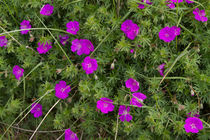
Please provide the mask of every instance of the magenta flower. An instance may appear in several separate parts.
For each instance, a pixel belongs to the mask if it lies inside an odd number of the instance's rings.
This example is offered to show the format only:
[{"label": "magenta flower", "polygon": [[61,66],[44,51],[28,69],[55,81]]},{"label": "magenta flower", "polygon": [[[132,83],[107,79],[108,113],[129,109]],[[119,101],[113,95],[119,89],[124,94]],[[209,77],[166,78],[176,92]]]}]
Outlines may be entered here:
[{"label": "magenta flower", "polygon": [[90,74],[97,70],[98,64],[97,65],[97,60],[96,59],[92,59],[88,56],[86,57],[85,57],[84,61],[82,63],[83,70],[87,73],[85,74]]},{"label": "magenta flower", "polygon": [[67,30],[67,32],[72,33],[70,34],[76,35],[79,30],[79,22],[75,21],[71,21],[66,24]]},{"label": "magenta flower", "polygon": [[159,34],[159,38],[165,42],[170,42],[175,39],[176,36],[174,32],[175,32],[173,28],[167,26],[165,27],[164,28],[160,30]]},{"label": "magenta flower", "polygon": [[131,48],[130,53],[133,53],[134,51],[134,49],[132,49]]},{"label": "magenta flower", "polygon": [[[31,107],[32,108],[31,113],[34,114],[34,117],[37,118],[41,116],[42,116],[43,112],[42,114],[42,108],[41,104],[37,103],[33,103]],[[34,106],[35,106],[35,107],[34,108]]]},{"label": "magenta flower", "polygon": [[8,41],[6,37],[4,36],[0,36],[0,45],[1,47],[6,46]]},{"label": "magenta flower", "polygon": [[174,32],[175,36],[181,35],[180,34],[181,28],[180,28],[176,26],[172,26],[171,28]]},{"label": "magenta flower", "polygon": [[139,28],[137,24],[133,23],[132,20],[127,20],[123,22],[121,26],[121,29],[129,39],[134,40],[136,36],[137,36],[139,32]]},{"label": "magenta flower", "polygon": [[44,53],[45,54],[52,48],[51,43],[52,45],[51,41],[49,44],[46,40],[46,42],[41,44],[42,43],[38,42],[38,46],[37,51],[40,53],[38,54],[43,54]]},{"label": "magenta flower", "polygon": [[158,70],[161,76],[164,76],[164,71],[165,63],[162,64],[158,66]]},{"label": "magenta flower", "polygon": [[63,46],[64,46],[69,42],[67,42],[69,38],[69,36],[67,35],[62,35],[64,36],[59,35],[60,41]]},{"label": "magenta flower", "polygon": [[199,10],[197,7],[193,12],[193,13],[195,16],[195,18],[196,20],[204,22],[208,20],[208,18],[204,16],[206,15],[205,10]]},{"label": "magenta flower", "polygon": [[[153,3],[149,1],[151,0],[142,0],[140,1],[149,5],[151,5]],[[137,3],[139,4],[138,7],[138,8],[143,9],[145,8],[145,5],[143,4]]]},{"label": "magenta flower", "polygon": [[187,117],[188,118],[192,116],[195,117],[199,118],[200,117],[199,112],[195,113],[189,112],[191,113],[186,113],[188,114]]},{"label": "magenta flower", "polygon": [[66,129],[65,132],[65,140],[79,140],[76,134],[72,131],[71,131],[70,127],[69,129]]},{"label": "magenta flower", "polygon": [[19,79],[20,81],[20,79],[23,75],[24,69],[21,68],[17,65],[16,64],[13,68],[13,73],[18,81]]},{"label": "magenta flower", "polygon": [[167,6],[171,9],[174,9],[175,8],[175,4],[169,0],[167,0],[166,3],[167,3],[166,6]]},{"label": "magenta flower", "polygon": [[176,3],[178,2],[179,3],[183,2],[183,0],[171,0],[171,2]]},{"label": "magenta flower", "polygon": [[185,120],[185,124],[184,127],[186,132],[189,133],[189,132],[194,133],[198,133],[200,129],[201,131],[203,129],[203,125],[201,120],[199,118],[195,117],[190,117]]},{"label": "magenta flower", "polygon": [[133,93],[132,95],[133,97],[131,99],[130,104],[138,107],[142,107],[143,106],[141,102],[143,102],[143,100],[145,100],[147,98],[146,95],[145,95],[142,93],[141,93],[137,92],[139,93]]},{"label": "magenta flower", "polygon": [[72,41],[72,45],[71,48],[72,52],[76,52],[77,50],[77,55],[79,55],[86,54],[86,55],[90,54],[90,52],[94,51],[94,47],[93,45],[89,40],[85,39],[82,39],[78,40],[80,39],[76,39]]},{"label": "magenta flower", "polygon": [[129,113],[130,109],[130,107],[127,107],[127,109],[125,105],[120,105],[119,110],[119,115],[121,115],[119,118],[122,122],[126,120],[128,123],[131,119],[132,121],[132,117]]},{"label": "magenta flower", "polygon": [[55,90],[55,96],[61,99],[64,99],[68,97],[69,95],[67,94],[71,91],[71,87],[65,84],[67,83],[64,81],[60,81],[57,85],[56,83]]},{"label": "magenta flower", "polygon": [[194,1],[189,0],[185,0],[186,2],[190,4],[190,3],[194,3]]},{"label": "magenta flower", "polygon": [[131,92],[135,92],[138,91],[139,87],[139,83],[135,80],[131,78],[129,79],[125,82],[126,88],[130,88]]},{"label": "magenta flower", "polygon": [[101,112],[105,114],[114,110],[114,108],[113,101],[111,99],[104,97],[105,98],[101,98],[98,102],[97,100],[97,108],[101,110]]},{"label": "magenta flower", "polygon": [[[20,25],[21,25],[20,29],[31,29],[30,21],[24,20],[23,20]],[[21,31],[21,34],[26,34],[30,31],[28,30],[25,30]]]},{"label": "magenta flower", "polygon": [[43,6],[40,10],[40,14],[48,16],[50,16],[53,12],[54,7],[49,4],[47,4]]}]

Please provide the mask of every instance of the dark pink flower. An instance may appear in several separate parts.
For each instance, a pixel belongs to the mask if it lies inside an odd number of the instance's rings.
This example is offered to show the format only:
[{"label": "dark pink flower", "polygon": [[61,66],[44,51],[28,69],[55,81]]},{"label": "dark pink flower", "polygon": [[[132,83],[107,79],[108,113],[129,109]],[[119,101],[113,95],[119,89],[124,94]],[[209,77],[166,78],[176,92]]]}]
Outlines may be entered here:
[{"label": "dark pink flower", "polygon": [[68,97],[69,95],[68,94],[71,90],[70,86],[66,85],[66,82],[64,81],[60,81],[57,85],[56,83],[55,90],[55,96],[61,99],[64,99]]},{"label": "dark pink flower", "polygon": [[138,91],[139,87],[139,83],[135,80],[131,78],[129,79],[125,82],[126,88],[130,88],[131,92],[135,92]]},{"label": "dark pink flower", "polygon": [[171,2],[176,3],[178,2],[179,3],[183,2],[183,0],[171,0]]},{"label": "dark pink flower", "polygon": [[142,102],[147,98],[146,95],[145,95],[142,93],[138,93],[140,92],[136,93],[133,93],[132,95],[133,97],[131,99],[130,104],[138,107],[142,107],[143,106],[141,102]]},{"label": "dark pink flower", "polygon": [[158,66],[158,70],[161,76],[164,76],[164,71],[165,63],[162,64]]},{"label": "dark pink flower", "polygon": [[66,129],[65,132],[65,140],[79,140],[76,134],[72,131],[71,131],[70,127],[69,129]]},{"label": "dark pink flower", "polygon": [[137,36],[139,32],[139,28],[137,24],[133,23],[132,20],[127,20],[123,22],[121,26],[121,29],[129,39],[134,40],[136,36]]},{"label": "dark pink flower", "polygon": [[188,3],[194,3],[194,1],[188,0],[184,0]]},{"label": "dark pink flower", "polygon": [[6,46],[8,41],[6,37],[4,36],[0,36],[0,45],[1,47]]},{"label": "dark pink flower", "polygon": [[45,54],[52,48],[51,43],[52,45],[51,41],[49,44],[46,40],[46,42],[41,44],[42,43],[38,42],[38,46],[37,51],[40,53],[38,54],[43,54],[44,53]]},{"label": "dark pink flower", "polygon": [[86,57],[85,58],[83,62],[82,61],[82,66],[83,70],[87,73],[85,74],[90,74],[97,70],[98,66],[97,61],[96,59],[92,59],[88,56]]},{"label": "dark pink flower", "polygon": [[170,27],[167,26],[165,27],[164,28],[160,30],[159,34],[159,38],[165,42],[170,42],[175,39],[176,36],[173,29]]},{"label": "dark pink flower", "polygon": [[31,107],[32,108],[33,108],[31,111],[32,114],[34,114],[34,117],[37,118],[41,116],[42,116],[43,112],[42,114],[42,108],[41,104],[37,103],[33,103]]},{"label": "dark pink flower", "polygon": [[206,13],[205,15],[205,10],[199,10],[197,7],[193,12],[194,16],[195,14],[195,19],[199,21],[205,22],[209,19],[206,17],[205,18]]},{"label": "dark pink flower", "polygon": [[133,53],[134,51],[134,49],[132,49],[131,48],[130,53]]},{"label": "dark pink flower", "polygon": [[201,131],[203,129],[203,125],[201,120],[199,118],[195,117],[190,117],[185,120],[185,124],[184,127],[186,132],[189,133],[189,132],[194,133],[198,133],[200,129]]},{"label": "dark pink flower", "polygon": [[63,35],[59,35],[60,41],[63,46],[64,46],[69,42],[67,42],[69,38],[69,37],[70,36],[66,35],[61,36]]},{"label": "dark pink flower", "polygon": [[18,81],[19,79],[20,81],[20,79],[23,75],[24,69],[21,68],[17,65],[16,64],[13,68],[13,73]]},{"label": "dark pink flower", "polygon": [[[140,1],[146,4],[151,5],[153,3],[149,1],[151,0],[142,0]],[[137,3],[139,4],[138,7],[138,8],[143,9],[145,8],[145,5],[143,4]]]},{"label": "dark pink flower", "polygon": [[113,101],[111,99],[104,97],[105,98],[101,98],[98,102],[97,100],[97,108],[101,110],[101,112],[105,114],[114,110],[114,108]]},{"label": "dark pink flower", "polygon": [[[23,20],[20,25],[21,25],[20,29],[31,29],[30,21],[24,20]],[[26,34],[30,31],[28,30],[25,30],[21,31],[21,34]]]},{"label": "dark pink flower", "polygon": [[79,30],[79,22],[75,21],[71,21],[66,24],[67,30],[67,32],[72,33],[70,34],[76,35]]},{"label": "dark pink flower", "polygon": [[77,55],[79,55],[86,54],[86,55],[90,54],[90,52],[94,51],[94,47],[93,45],[89,40],[85,39],[82,39],[78,40],[80,39],[76,39],[72,41],[72,45],[71,48],[72,52],[76,52],[77,50]]},{"label": "dark pink flower", "polygon": [[122,121],[125,121],[125,119],[128,123],[131,119],[132,121],[132,117],[129,113],[130,109],[130,107],[127,107],[127,109],[125,105],[120,105],[119,109],[119,113],[120,117],[118,118]]},{"label": "dark pink flower", "polygon": [[53,12],[54,7],[49,4],[47,4],[43,6],[40,10],[40,14],[48,16],[50,16]]}]

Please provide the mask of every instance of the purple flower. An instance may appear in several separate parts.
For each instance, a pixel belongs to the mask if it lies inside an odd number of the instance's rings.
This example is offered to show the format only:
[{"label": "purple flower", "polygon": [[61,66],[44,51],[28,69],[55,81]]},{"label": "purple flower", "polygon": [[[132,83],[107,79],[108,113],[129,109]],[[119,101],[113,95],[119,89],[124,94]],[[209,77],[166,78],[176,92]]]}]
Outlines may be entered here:
[{"label": "purple flower", "polygon": [[165,27],[164,28],[160,30],[159,34],[159,38],[165,42],[170,42],[175,39],[176,36],[173,29],[170,27],[167,26]]},{"label": "purple flower", "polygon": [[0,36],[0,45],[1,47],[6,46],[8,41],[6,37],[4,36]]},{"label": "purple flower", "polygon": [[72,41],[72,45],[71,48],[72,52],[76,52],[77,50],[77,55],[79,55],[86,54],[86,55],[90,54],[90,52],[94,51],[94,47],[93,45],[89,40],[85,39],[82,39],[78,40],[80,39],[76,39]]},{"label": "purple flower", "polygon": [[125,82],[126,88],[130,88],[131,92],[135,92],[138,91],[139,87],[139,83],[135,80],[131,78],[129,79]]},{"label": "purple flower", "polygon": [[40,10],[40,14],[48,16],[50,16],[53,12],[54,7],[49,4],[47,4],[43,6]]},{"label": "purple flower", "polygon": [[13,73],[18,81],[19,79],[20,81],[20,79],[23,75],[24,69],[21,68],[17,65],[16,64],[13,68]]},{"label": "purple flower", "polygon": [[119,110],[119,115],[122,115],[118,118],[123,122],[125,119],[128,123],[131,119],[132,121],[132,117],[129,113],[130,109],[130,107],[127,107],[127,110],[125,105],[120,105]]},{"label": "purple flower", "polygon": [[175,36],[181,35],[180,34],[181,28],[180,28],[176,26],[172,26],[171,28],[174,32]]},{"label": "purple flower", "polygon": [[204,22],[208,20],[208,18],[204,16],[207,14],[205,14],[205,10],[199,10],[197,7],[193,12],[193,13],[195,16],[195,18],[196,20]]},{"label": "purple flower", "polygon": [[188,0],[184,0],[188,3],[194,3],[194,1]]},{"label": "purple flower", "polygon": [[130,53],[133,53],[134,51],[134,49],[132,49],[131,48]]},{"label": "purple flower", "polygon": [[70,127],[69,129],[66,129],[65,132],[65,140],[79,140],[76,134],[72,131],[71,131]]},{"label": "purple flower", "polygon": [[67,42],[69,38],[69,36],[68,35],[64,35],[64,36],[59,35],[60,41],[63,46],[64,46],[69,42]]},{"label": "purple flower", "polygon": [[158,70],[161,76],[164,76],[164,71],[165,63],[162,64],[158,66]]},{"label": "purple flower", "polygon": [[49,44],[46,40],[46,42],[41,44],[42,43],[38,42],[38,46],[37,51],[40,53],[38,54],[43,54],[44,53],[45,54],[52,48],[51,43],[52,45],[51,41]]},{"label": "purple flower", "polygon": [[[151,5],[153,3],[149,1],[151,0],[142,0],[141,2],[145,3],[149,5]],[[139,4],[138,7],[138,8],[143,9],[145,8],[145,5],[143,4],[137,3]]]},{"label": "purple flower", "polygon": [[185,120],[185,125],[184,126],[185,130],[188,134],[190,132],[194,133],[198,133],[200,129],[201,131],[203,129],[203,125],[201,120],[199,118],[195,117],[190,117]]},{"label": "purple flower", "polygon": [[66,82],[64,81],[60,81],[57,85],[56,83],[55,90],[55,96],[61,99],[64,99],[68,97],[69,95],[68,94],[71,90],[70,86],[66,85]]},{"label": "purple flower", "polygon": [[171,0],[171,2],[176,3],[178,2],[179,3],[183,2],[183,0]]},{"label": "purple flower", "polygon": [[87,73],[85,74],[90,74],[97,70],[98,64],[97,65],[97,60],[96,59],[92,59],[88,56],[86,57],[85,57],[84,61],[82,63],[83,70]]},{"label": "purple flower", "polygon": [[98,102],[97,100],[97,108],[101,110],[101,112],[105,114],[114,110],[114,108],[113,101],[111,99],[104,97],[105,98],[101,98]]},{"label": "purple flower", "polygon": [[138,92],[139,93],[134,93],[132,94],[133,98],[131,98],[130,104],[138,107],[142,107],[143,106],[141,102],[143,102],[143,100],[145,100],[147,98],[146,95],[143,94]]},{"label": "purple flower", "polygon": [[199,118],[200,117],[199,112],[195,113],[189,112],[191,113],[186,113],[188,114],[187,117],[188,118],[192,116],[195,117]]},{"label": "purple flower", "polygon": [[79,22],[75,21],[71,21],[66,24],[67,30],[67,32],[72,33],[70,34],[76,35],[79,30]]},{"label": "purple flower", "polygon": [[[41,104],[37,103],[33,103],[31,107],[32,108],[33,108],[31,111],[32,114],[34,114],[34,117],[37,118],[41,116],[42,116],[43,112],[42,114],[42,108]],[[34,106],[35,106],[35,107],[34,108]]]},{"label": "purple flower", "polygon": [[[24,20],[23,20],[20,25],[21,25],[20,29],[31,29],[30,21]],[[28,30],[25,30],[21,31],[21,34],[26,34],[30,31]]]},{"label": "purple flower", "polygon": [[127,20],[123,22],[121,26],[121,29],[129,39],[134,40],[136,36],[137,36],[139,32],[139,28],[137,24],[133,23],[132,20]]},{"label": "purple flower", "polygon": [[166,1],[167,4],[165,5],[172,9],[176,8],[175,7],[175,4],[169,0]]}]

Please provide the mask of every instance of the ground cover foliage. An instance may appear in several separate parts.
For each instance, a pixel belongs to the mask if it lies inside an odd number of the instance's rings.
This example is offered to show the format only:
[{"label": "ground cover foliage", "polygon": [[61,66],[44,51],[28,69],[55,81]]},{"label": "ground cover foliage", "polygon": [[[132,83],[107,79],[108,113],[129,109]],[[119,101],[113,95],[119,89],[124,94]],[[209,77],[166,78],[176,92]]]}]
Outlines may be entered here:
[{"label": "ground cover foliage", "polygon": [[[210,34],[208,22],[197,21],[192,13],[195,8],[203,9],[209,19],[210,5],[207,0],[201,0],[191,4],[185,2],[176,4],[176,9],[171,9],[166,6],[165,0],[156,0],[150,5],[145,5],[145,9],[138,9],[138,3],[143,3],[138,0],[43,0],[0,0],[0,36],[6,36],[8,41],[6,47],[0,47],[0,135],[2,139],[29,139],[46,114],[47,115],[33,138],[40,139],[56,139],[64,133],[65,129],[70,128],[80,139],[126,139],[130,140],[163,139],[199,139],[206,140],[210,138],[209,119],[210,102],[209,98],[210,72],[209,74]],[[89,39],[96,49],[89,55],[98,61],[98,69],[88,76],[82,68],[81,64],[87,55],[78,55],[71,51],[71,42],[75,39]],[[130,113],[133,117],[130,122],[119,120],[118,110],[120,105],[129,106],[132,93],[129,89],[125,87],[125,83],[131,77],[139,82],[139,91],[147,96],[141,108],[130,106]],[[204,128],[198,133],[187,133],[184,128],[185,121],[189,112],[199,113]],[[169,43],[159,39],[158,32],[166,26],[176,26],[181,28],[181,34]],[[128,19],[132,20],[140,28],[139,33],[134,40],[128,39],[120,28],[122,23]],[[72,87],[68,98],[61,100],[55,96],[55,85],[62,80]],[[97,101],[104,97],[112,99],[115,107],[114,111],[104,114],[96,107]],[[42,107],[43,116],[35,119],[32,113],[28,113],[31,104],[38,99]],[[78,21],[80,27],[76,36],[66,32],[66,24],[70,21]],[[48,41],[52,42],[52,48],[45,54],[37,53],[38,42]],[[29,20],[32,27],[28,34],[22,35],[19,30],[22,20]],[[53,14],[49,16],[40,15],[40,8],[45,4],[50,4],[54,6]],[[16,64],[25,70],[23,77],[18,81],[13,74],[12,69]],[[68,44],[64,45],[60,44],[59,35],[69,34]],[[158,66],[165,62],[165,76],[159,75]]]}]

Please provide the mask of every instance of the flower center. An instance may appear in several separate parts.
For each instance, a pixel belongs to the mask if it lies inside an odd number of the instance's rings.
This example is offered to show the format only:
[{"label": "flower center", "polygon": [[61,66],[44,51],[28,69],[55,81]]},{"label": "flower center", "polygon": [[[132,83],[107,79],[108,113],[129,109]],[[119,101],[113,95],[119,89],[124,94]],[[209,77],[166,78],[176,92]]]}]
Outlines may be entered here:
[{"label": "flower center", "polygon": [[40,108],[37,108],[36,111],[40,111]]},{"label": "flower center", "polygon": [[92,66],[92,64],[90,63],[86,66],[89,68],[93,67]]},{"label": "flower center", "polygon": [[131,85],[136,86],[137,85],[136,82],[132,82],[134,83]]},{"label": "flower center", "polygon": [[65,88],[61,88],[60,91],[63,93],[65,90]]},{"label": "flower center", "polygon": [[127,115],[128,113],[125,109],[123,112],[123,115]]},{"label": "flower center", "polygon": [[70,137],[73,139],[74,137],[75,139],[75,135],[72,133]]},{"label": "flower center", "polygon": [[169,37],[169,34],[167,33],[166,32],[165,37]]},{"label": "flower center", "polygon": [[16,73],[21,74],[21,70],[17,70],[19,71]]},{"label": "flower center", "polygon": [[107,102],[106,104],[105,102],[103,106],[106,108],[108,106]]},{"label": "flower center", "polygon": [[195,124],[193,123],[190,125],[192,129],[196,128]]}]

